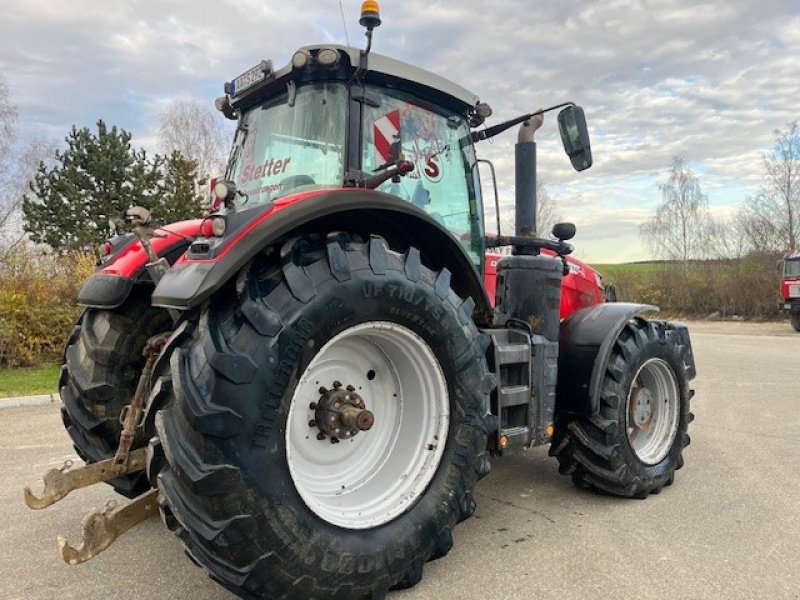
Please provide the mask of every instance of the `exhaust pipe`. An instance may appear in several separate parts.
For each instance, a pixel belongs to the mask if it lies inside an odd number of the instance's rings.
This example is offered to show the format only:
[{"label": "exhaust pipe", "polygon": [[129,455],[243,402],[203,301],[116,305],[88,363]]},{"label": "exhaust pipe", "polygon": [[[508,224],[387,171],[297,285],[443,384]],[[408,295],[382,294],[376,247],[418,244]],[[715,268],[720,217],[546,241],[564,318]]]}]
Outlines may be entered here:
[{"label": "exhaust pipe", "polygon": [[[543,122],[543,114],[539,114],[532,117],[521,125],[515,150],[515,234],[518,236],[537,237],[536,212],[537,205],[536,192],[536,144],[534,140],[535,131],[540,128]],[[513,249],[515,254],[538,254],[538,249],[521,246],[517,246]]]}]

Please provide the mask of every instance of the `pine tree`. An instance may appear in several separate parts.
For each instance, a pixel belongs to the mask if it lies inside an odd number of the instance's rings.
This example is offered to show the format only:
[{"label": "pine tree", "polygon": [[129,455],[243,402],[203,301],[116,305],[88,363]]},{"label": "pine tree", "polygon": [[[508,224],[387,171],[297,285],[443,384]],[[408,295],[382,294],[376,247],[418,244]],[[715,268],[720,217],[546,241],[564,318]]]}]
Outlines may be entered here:
[{"label": "pine tree", "polygon": [[68,149],[56,153],[56,165],[49,168],[42,162],[30,187],[33,197],[25,195],[23,199],[24,226],[34,242],[45,243],[60,252],[93,248],[108,236],[108,219],[119,218],[129,206],[140,205],[150,208],[161,199],[161,170],[164,159],[157,155],[149,160],[144,150],[131,148],[131,133],[115,126],[109,129],[101,119],[97,124],[97,135],[87,128],[77,129],[74,125],[66,139]]},{"label": "pine tree", "polygon": [[175,150],[165,159],[163,167],[163,176],[160,184],[161,190],[161,201],[152,208],[153,219],[160,224],[166,224],[185,219],[201,216],[204,208],[204,198],[200,195],[197,180],[197,162],[182,155],[179,151]]}]

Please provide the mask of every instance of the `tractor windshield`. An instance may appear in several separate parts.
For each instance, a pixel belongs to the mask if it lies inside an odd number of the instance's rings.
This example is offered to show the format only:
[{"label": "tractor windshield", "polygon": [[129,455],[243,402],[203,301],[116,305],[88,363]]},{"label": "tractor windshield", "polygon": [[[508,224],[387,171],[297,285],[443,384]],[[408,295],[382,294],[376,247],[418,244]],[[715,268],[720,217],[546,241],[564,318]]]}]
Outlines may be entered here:
[{"label": "tractor windshield", "polygon": [[377,189],[397,196],[421,208],[446,227],[463,245],[479,267],[483,253],[482,208],[477,177],[476,160],[473,145],[462,140],[470,140],[469,126],[463,117],[421,101],[402,92],[372,87],[369,92],[380,98],[380,107],[364,105],[362,169],[371,173],[394,163],[400,155],[414,164],[415,169],[396,183],[389,180]]},{"label": "tractor windshield", "polygon": [[292,100],[287,93],[271,99],[244,114],[235,139],[228,175],[245,197],[239,202],[248,204],[263,203],[299,190],[342,185],[343,180],[346,132],[347,88],[340,83],[319,83],[298,88]]}]

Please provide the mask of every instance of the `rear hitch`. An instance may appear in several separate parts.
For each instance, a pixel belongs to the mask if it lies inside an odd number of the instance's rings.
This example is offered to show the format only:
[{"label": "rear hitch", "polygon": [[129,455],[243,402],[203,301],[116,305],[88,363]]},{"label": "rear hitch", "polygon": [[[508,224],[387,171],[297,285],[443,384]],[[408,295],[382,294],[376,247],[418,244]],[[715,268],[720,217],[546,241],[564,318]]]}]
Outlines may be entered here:
[{"label": "rear hitch", "polygon": [[117,451],[113,458],[71,469],[72,461],[67,460],[60,469],[52,469],[44,475],[44,492],[42,498],[36,497],[28,486],[24,488],[25,501],[29,508],[37,510],[47,507],[62,499],[73,490],[109,480],[143,470],[146,465],[145,449],[129,450],[135,438],[136,430],[141,424],[145,402],[150,392],[150,381],[155,363],[168,337],[167,333],[148,339],[143,352],[146,363],[141,375],[131,404],[124,408],[120,417],[123,426]]},{"label": "rear hitch", "polygon": [[24,496],[26,505],[31,509],[40,510],[53,504],[67,496],[71,491],[133,473],[144,469],[146,465],[146,449],[142,448],[129,453],[127,462],[123,464],[117,464],[114,458],[72,469],[72,461],[68,459],[60,469],[52,469],[44,475],[44,491],[41,497],[37,497],[28,486],[24,488]]},{"label": "rear hitch", "polygon": [[58,542],[61,558],[70,565],[76,565],[89,560],[109,547],[118,537],[131,528],[156,514],[158,510],[157,496],[158,490],[151,490],[124,506],[118,508],[114,499],[108,502],[103,512],[95,511],[87,515],[82,522],[82,539],[80,544],[76,549],[68,543],[65,537],[58,535]]},{"label": "rear hitch", "polygon": [[[114,457],[98,462],[74,468],[71,460],[66,461],[61,468],[48,471],[44,477],[44,490],[41,497],[35,495],[29,487],[24,488],[25,503],[30,509],[41,510],[61,500],[74,490],[110,480],[144,470],[146,466],[146,448],[131,450],[137,431],[141,426],[145,403],[150,393],[150,382],[155,364],[169,334],[161,334],[148,340],[143,351],[146,361],[131,403],[124,408],[120,416],[122,427],[119,444]],[[157,511],[157,491],[153,490],[140,496],[124,506],[117,508],[116,501],[110,500],[102,512],[93,511],[84,518],[82,524],[82,541],[77,548],[71,546],[63,536],[58,536],[58,544],[62,559],[72,566],[87,561],[106,549],[121,535],[132,527],[154,515]]]}]

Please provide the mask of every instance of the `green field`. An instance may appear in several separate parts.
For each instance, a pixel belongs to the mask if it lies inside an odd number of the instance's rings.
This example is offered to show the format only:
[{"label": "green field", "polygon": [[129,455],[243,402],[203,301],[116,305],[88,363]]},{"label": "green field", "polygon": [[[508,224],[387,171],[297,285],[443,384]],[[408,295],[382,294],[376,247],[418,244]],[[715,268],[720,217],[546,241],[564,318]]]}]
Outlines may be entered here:
[{"label": "green field", "polygon": [[60,367],[56,365],[49,366],[13,369],[0,369],[0,398],[55,393],[57,390]]},{"label": "green field", "polygon": [[639,275],[647,275],[652,273],[659,268],[665,263],[655,262],[635,262],[631,263],[607,264],[592,264],[591,266],[600,272],[606,279],[614,275],[622,274]]}]

